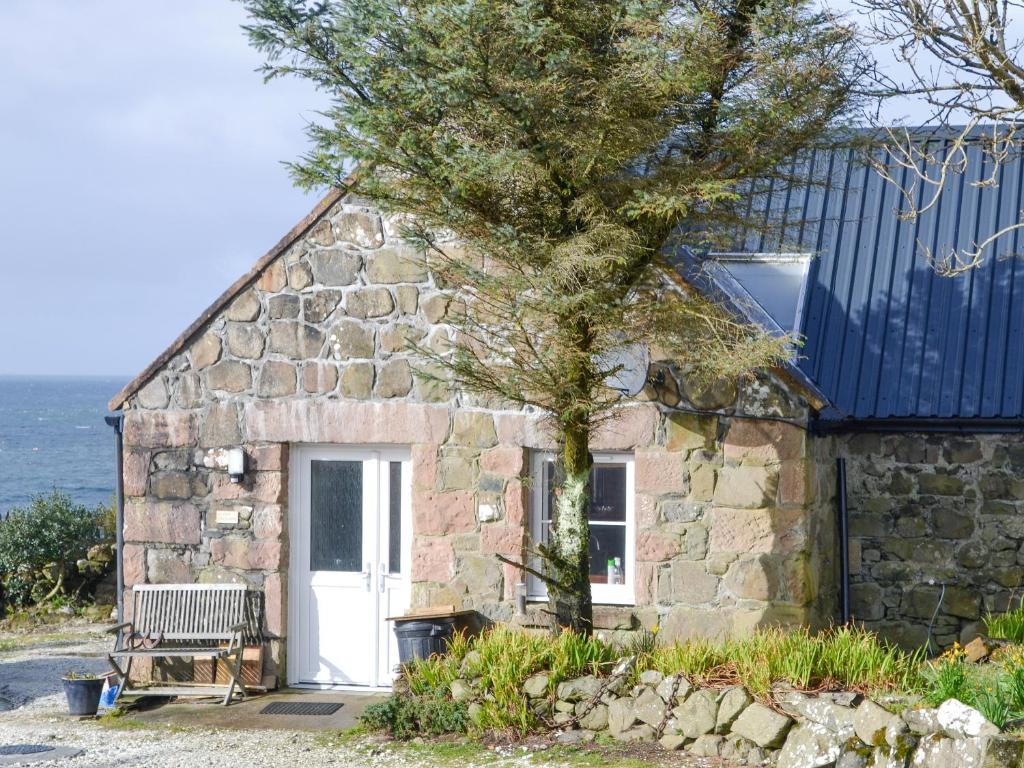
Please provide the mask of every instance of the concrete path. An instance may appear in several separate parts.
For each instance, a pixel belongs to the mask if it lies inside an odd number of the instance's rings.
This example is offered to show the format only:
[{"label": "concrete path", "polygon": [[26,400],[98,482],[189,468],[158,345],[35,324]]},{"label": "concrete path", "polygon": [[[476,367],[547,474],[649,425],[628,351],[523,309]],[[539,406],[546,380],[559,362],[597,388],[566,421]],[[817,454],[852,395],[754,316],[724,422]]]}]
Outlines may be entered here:
[{"label": "concrete path", "polygon": [[[186,727],[198,724],[212,728],[307,731],[332,731],[345,730],[358,725],[358,718],[368,704],[385,700],[386,694],[375,694],[287,689],[282,691],[263,695],[251,696],[244,701],[237,701],[226,707],[221,705],[219,701],[205,700],[200,703],[186,700],[155,706],[139,701],[140,708],[129,712],[132,719],[144,723]],[[331,715],[271,715],[260,713],[270,702],[320,702],[341,703],[341,708]]]}]

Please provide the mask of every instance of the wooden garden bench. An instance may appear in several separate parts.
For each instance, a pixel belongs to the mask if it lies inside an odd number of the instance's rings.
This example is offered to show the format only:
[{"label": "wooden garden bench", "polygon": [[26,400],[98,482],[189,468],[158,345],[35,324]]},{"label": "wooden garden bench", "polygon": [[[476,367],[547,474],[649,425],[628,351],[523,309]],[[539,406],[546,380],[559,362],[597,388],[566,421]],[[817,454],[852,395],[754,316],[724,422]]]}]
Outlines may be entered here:
[{"label": "wooden garden bench", "polygon": [[[237,687],[242,699],[247,695],[240,677],[243,652],[243,632],[246,627],[247,586],[238,584],[166,584],[162,585],[135,585],[132,592],[132,619],[109,630],[117,633],[114,650],[107,657],[118,678],[117,698],[123,695],[198,696],[220,695],[224,691],[223,705],[229,704]],[[155,685],[132,690],[128,689],[132,661],[137,658],[208,658],[226,661],[229,683],[225,685]]]}]

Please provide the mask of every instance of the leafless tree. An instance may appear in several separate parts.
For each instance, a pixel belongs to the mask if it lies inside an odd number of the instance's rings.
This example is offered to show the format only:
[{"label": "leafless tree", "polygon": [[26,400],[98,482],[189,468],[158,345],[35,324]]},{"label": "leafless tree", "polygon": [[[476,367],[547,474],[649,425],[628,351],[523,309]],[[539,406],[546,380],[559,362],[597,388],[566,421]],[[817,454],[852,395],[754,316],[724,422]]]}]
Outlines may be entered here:
[{"label": "leafless tree", "polygon": [[[927,107],[927,129],[882,128],[883,150],[871,153],[871,161],[877,172],[900,190],[902,200],[897,215],[911,221],[935,207],[956,176],[977,174],[969,184],[982,187],[998,185],[1002,167],[1020,157],[1023,137],[1019,136],[1024,118],[1024,2],[1005,0],[854,0],[863,12],[872,43],[893,50],[901,76],[879,69],[875,73],[875,94],[881,99],[914,97]],[[1016,219],[970,245],[934,254],[921,244],[922,250],[941,274],[953,275],[978,267],[988,255],[1008,256],[1002,244],[1013,240],[1005,236],[1024,226],[1020,212]]]}]

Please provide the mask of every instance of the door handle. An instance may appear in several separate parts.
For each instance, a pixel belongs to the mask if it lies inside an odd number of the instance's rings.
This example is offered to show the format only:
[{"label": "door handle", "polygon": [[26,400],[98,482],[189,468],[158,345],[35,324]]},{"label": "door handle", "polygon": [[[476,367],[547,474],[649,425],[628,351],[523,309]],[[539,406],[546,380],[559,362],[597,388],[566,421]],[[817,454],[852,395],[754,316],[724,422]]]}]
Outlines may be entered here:
[{"label": "door handle", "polygon": [[364,570],[363,570],[360,575],[364,581],[365,592],[371,592],[371,562],[366,562]]},{"label": "door handle", "polygon": [[387,573],[387,566],[383,561],[379,565],[380,574],[379,572],[379,592],[384,594],[385,590],[385,577]]}]

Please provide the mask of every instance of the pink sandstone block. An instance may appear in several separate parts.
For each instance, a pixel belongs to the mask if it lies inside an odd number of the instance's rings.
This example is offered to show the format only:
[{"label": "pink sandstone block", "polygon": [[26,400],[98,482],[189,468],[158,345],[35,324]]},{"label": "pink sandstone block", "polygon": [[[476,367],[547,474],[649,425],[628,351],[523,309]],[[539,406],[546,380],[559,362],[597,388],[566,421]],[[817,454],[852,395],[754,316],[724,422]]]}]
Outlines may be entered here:
[{"label": "pink sandstone block", "polygon": [[781,422],[771,421],[758,421],[747,419],[736,419],[731,423],[724,441],[724,452],[726,459],[740,460],[750,458],[768,463],[801,458],[804,453],[804,432],[799,427]]},{"label": "pink sandstone block", "polygon": [[201,526],[200,513],[194,505],[188,502],[143,502],[126,503],[124,518],[124,539],[130,542],[147,542],[177,544],[200,544]]},{"label": "pink sandstone block", "polygon": [[503,575],[504,591],[503,595],[504,599],[509,600],[516,599],[518,592],[518,584],[525,582],[525,573],[521,569],[507,563],[503,563]]},{"label": "pink sandstone block", "polygon": [[264,581],[264,612],[267,632],[271,635],[277,637],[284,637],[286,621],[283,601],[282,574],[275,572],[267,575]]},{"label": "pink sandstone block", "polygon": [[288,443],[294,442],[356,444],[393,444],[442,443],[449,435],[451,417],[449,407],[410,402],[363,402],[303,399],[299,400],[262,400],[246,403],[243,418],[249,440],[261,442]]},{"label": "pink sandstone block", "polygon": [[557,445],[547,421],[542,417],[517,413],[495,414],[494,420],[496,434],[499,444],[520,446],[531,449],[555,450]]},{"label": "pink sandstone block", "polygon": [[785,461],[781,466],[779,474],[778,500],[780,505],[806,505],[809,496],[808,489],[809,480],[807,467],[803,461]]},{"label": "pink sandstone block", "polygon": [[249,460],[250,469],[257,471],[279,471],[286,470],[288,465],[288,444],[274,444],[249,447],[246,450]]},{"label": "pink sandstone block", "polygon": [[280,538],[283,532],[284,522],[284,514],[281,506],[277,504],[260,504],[253,509],[252,526],[254,538],[276,540]]},{"label": "pink sandstone block", "polygon": [[592,437],[592,448],[596,450],[627,450],[652,445],[659,420],[659,414],[656,408],[649,406],[628,406],[616,410],[612,419],[602,425]]},{"label": "pink sandstone block", "polygon": [[658,450],[637,450],[635,454],[635,483],[637,492],[655,495],[665,493],[684,494],[687,490],[688,473],[681,453],[675,453]]},{"label": "pink sandstone block", "polygon": [[138,497],[145,496],[151,455],[149,451],[141,450],[125,450],[124,455],[124,472],[123,477],[124,491],[125,497]]},{"label": "pink sandstone block", "polygon": [[651,563],[638,562],[635,571],[635,583],[634,587],[635,595],[635,600],[638,605],[649,605],[654,603],[654,597],[655,565]]},{"label": "pink sandstone block", "polygon": [[522,474],[524,466],[524,448],[512,445],[499,445],[485,451],[481,455],[481,471],[511,477],[517,477]]},{"label": "pink sandstone block", "polygon": [[130,587],[136,584],[145,583],[146,565],[145,547],[138,544],[125,544],[122,553],[124,586]]},{"label": "pink sandstone block", "polygon": [[412,499],[413,515],[413,530],[416,535],[445,535],[455,533],[466,533],[476,529],[476,517],[472,492],[465,490],[442,492],[414,490]]},{"label": "pink sandstone block", "polygon": [[737,509],[718,507],[710,511],[709,552],[714,553],[764,553],[789,554],[806,549],[807,539],[805,520],[806,512],[801,508],[775,509]]},{"label": "pink sandstone block", "polygon": [[130,410],[125,413],[124,440],[125,445],[131,447],[168,448],[189,446],[196,442],[198,435],[196,413],[188,411],[148,411]]},{"label": "pink sandstone block", "polygon": [[500,554],[510,558],[520,558],[523,553],[524,530],[520,527],[510,527],[498,524],[489,524],[483,526],[481,530],[481,551],[488,554]]},{"label": "pink sandstone block", "polygon": [[642,531],[637,534],[636,545],[637,561],[660,562],[669,559],[680,552],[680,545],[678,536],[674,536],[653,531]]},{"label": "pink sandstone block", "polygon": [[418,538],[414,541],[412,556],[412,581],[417,582],[428,581],[447,582],[452,579],[454,571],[454,553],[450,542],[444,539],[426,539]]},{"label": "pink sandstone block", "polygon": [[243,570],[277,570],[281,561],[281,543],[274,541],[258,541],[240,537],[224,537],[210,540],[210,554],[212,562],[228,568],[235,568]]},{"label": "pink sandstone block", "polygon": [[411,446],[412,479],[414,487],[430,490],[434,488],[436,481],[439,445],[432,443],[418,443]]},{"label": "pink sandstone block", "polygon": [[504,496],[505,521],[508,525],[521,527],[525,524],[526,516],[528,488],[519,480],[511,480],[506,485]]},{"label": "pink sandstone block", "polygon": [[217,472],[212,474],[214,500],[238,501],[242,500],[247,501],[271,503],[283,503],[285,499],[284,473],[280,472],[264,471],[266,472],[248,472],[241,483],[232,483],[226,472]]}]

